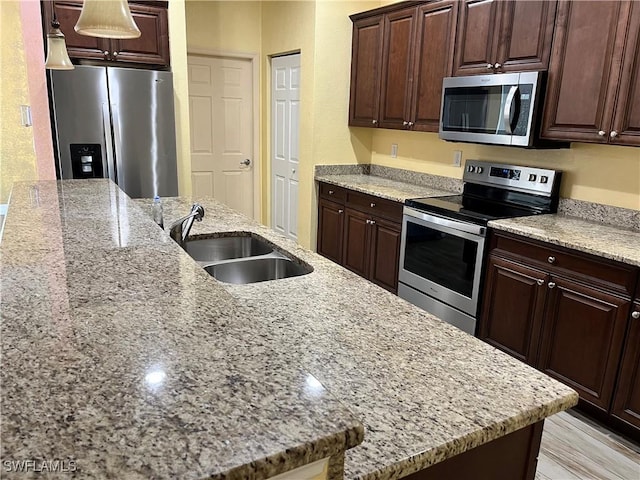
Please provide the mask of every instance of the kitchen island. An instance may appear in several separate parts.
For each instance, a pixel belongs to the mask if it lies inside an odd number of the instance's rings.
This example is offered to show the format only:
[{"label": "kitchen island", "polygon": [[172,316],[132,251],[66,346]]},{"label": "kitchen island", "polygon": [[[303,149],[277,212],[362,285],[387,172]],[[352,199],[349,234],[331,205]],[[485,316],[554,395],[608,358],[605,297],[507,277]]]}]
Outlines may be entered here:
[{"label": "kitchen island", "polygon": [[[264,238],[283,251],[313,267],[313,273],[298,277],[248,285],[224,285],[209,276],[150,220],[150,201],[133,201],[107,180],[17,183],[12,194],[2,245],[2,460],[72,460],[82,477],[113,477],[265,478],[329,457],[328,476],[338,478],[397,478],[410,475],[523,431],[539,432],[543,419],[576,404],[578,395],[572,390],[270,230],[209,199],[202,199],[206,218],[192,227],[192,236],[244,232]],[[165,199],[165,223],[187,213],[192,199]]]}]

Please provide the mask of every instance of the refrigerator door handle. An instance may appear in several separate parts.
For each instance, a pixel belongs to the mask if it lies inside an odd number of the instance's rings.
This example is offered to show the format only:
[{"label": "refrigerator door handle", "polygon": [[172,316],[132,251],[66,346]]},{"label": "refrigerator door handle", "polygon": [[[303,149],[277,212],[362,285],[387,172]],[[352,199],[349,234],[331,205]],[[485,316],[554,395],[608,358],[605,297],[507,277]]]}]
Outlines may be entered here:
[{"label": "refrigerator door handle", "polygon": [[125,184],[124,169],[122,166],[123,159],[121,149],[121,133],[120,129],[121,127],[118,108],[118,104],[113,103],[111,106],[111,112],[113,129],[115,158],[116,166],[117,183],[122,189]]},{"label": "refrigerator door handle", "polygon": [[102,103],[103,136],[104,137],[107,165],[106,164],[107,177],[116,183],[116,175],[113,148],[113,144],[111,128],[111,124],[108,103]]}]

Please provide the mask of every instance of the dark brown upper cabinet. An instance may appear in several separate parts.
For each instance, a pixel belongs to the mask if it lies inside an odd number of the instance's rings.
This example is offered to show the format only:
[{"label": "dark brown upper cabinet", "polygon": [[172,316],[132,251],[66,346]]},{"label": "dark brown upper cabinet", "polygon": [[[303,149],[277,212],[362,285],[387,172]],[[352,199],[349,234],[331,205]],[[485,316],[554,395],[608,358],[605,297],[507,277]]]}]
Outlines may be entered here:
[{"label": "dark brown upper cabinet", "polygon": [[509,1],[487,0],[467,0],[461,2],[456,41],[454,75],[458,76],[516,71],[546,70],[549,64],[554,24],[557,6],[555,1]]},{"label": "dark brown upper cabinet", "polygon": [[625,145],[640,145],[640,2],[628,1],[616,2],[602,1],[592,2],[564,1],[559,4],[556,24],[553,50],[551,56],[542,130],[542,137],[552,139],[598,143],[607,143]]},{"label": "dark brown upper cabinet", "polygon": [[399,9],[397,5],[355,15],[351,17],[354,23],[353,36],[351,90],[349,124],[353,126],[362,126],[429,131],[438,131],[442,85],[442,78],[451,75],[453,63],[453,49],[458,8],[455,0],[444,0],[428,3],[411,3],[409,7]]},{"label": "dark brown upper cabinet", "polygon": [[[60,23],[60,28],[65,37],[68,53],[71,59],[113,62],[122,62],[153,65],[159,67],[166,67],[170,66],[167,6],[166,2],[129,3],[130,9],[133,17],[142,34],[139,38],[122,40],[92,37],[81,35],[75,32],[74,27],[80,15],[83,1],[75,0],[57,0],[55,3],[56,15]],[[51,22],[52,2],[46,1],[43,6],[46,31]]]}]

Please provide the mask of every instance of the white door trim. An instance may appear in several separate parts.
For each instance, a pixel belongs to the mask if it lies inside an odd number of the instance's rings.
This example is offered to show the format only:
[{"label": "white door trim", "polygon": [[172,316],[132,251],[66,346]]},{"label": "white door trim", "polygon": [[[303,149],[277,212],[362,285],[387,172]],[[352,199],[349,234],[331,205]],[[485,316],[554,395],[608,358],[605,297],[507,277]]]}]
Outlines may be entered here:
[{"label": "white door trim", "polygon": [[254,204],[254,219],[262,224],[262,157],[260,147],[260,93],[259,54],[255,53],[233,52],[193,48],[187,50],[187,55],[241,59],[250,60],[252,69],[253,101],[253,172]]}]

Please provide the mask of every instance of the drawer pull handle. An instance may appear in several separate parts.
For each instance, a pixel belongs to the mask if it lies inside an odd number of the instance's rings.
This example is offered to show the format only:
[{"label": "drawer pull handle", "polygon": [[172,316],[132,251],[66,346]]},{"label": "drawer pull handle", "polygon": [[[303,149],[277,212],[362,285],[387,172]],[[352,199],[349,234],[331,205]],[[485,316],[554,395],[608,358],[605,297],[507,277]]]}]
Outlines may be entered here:
[{"label": "drawer pull handle", "polygon": [[548,285],[549,288],[551,289],[555,287],[556,285],[556,283],[554,282],[549,282]]},{"label": "drawer pull handle", "polygon": [[536,281],[539,286],[540,286],[544,285],[545,281],[543,279],[539,279]]},{"label": "drawer pull handle", "polygon": [[549,256],[548,258],[548,262],[551,264],[555,263],[556,259],[557,258],[553,256]]},{"label": "drawer pull handle", "polygon": [[639,319],[640,317],[640,311],[634,311],[631,316],[635,319]]},{"label": "drawer pull handle", "polygon": [[377,205],[373,202],[371,202],[370,205],[371,208],[373,208]]}]

